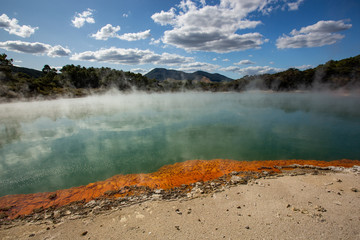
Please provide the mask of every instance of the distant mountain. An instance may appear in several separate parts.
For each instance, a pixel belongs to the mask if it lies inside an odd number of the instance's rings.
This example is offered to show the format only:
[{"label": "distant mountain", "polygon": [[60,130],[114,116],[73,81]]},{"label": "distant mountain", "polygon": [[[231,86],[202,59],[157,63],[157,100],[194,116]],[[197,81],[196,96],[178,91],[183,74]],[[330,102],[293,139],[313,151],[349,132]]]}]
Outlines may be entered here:
[{"label": "distant mountain", "polygon": [[210,73],[202,71],[197,71],[193,73],[188,73],[181,71],[174,70],[170,70],[163,68],[155,68],[145,75],[147,78],[151,79],[155,79],[159,81],[163,81],[168,79],[181,80],[198,80],[216,82],[227,82],[232,81],[234,80],[223,75],[215,73],[215,74]]},{"label": "distant mountain", "polygon": [[30,76],[30,77],[37,78],[41,77],[43,75],[42,71],[40,71],[33,69],[23,67],[11,66],[11,71],[14,73],[24,73]]}]

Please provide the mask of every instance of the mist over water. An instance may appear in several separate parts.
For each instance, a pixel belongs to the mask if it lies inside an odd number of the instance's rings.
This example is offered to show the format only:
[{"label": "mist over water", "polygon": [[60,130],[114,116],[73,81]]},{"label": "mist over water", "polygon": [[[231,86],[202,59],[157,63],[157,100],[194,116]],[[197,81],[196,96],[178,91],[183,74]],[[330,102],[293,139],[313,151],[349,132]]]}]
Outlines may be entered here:
[{"label": "mist over water", "polygon": [[82,185],[107,178],[117,174],[152,172],[165,165],[192,159],[208,159],[221,158],[250,161],[254,160],[301,159],[332,160],[345,158],[360,159],[360,124],[359,95],[345,96],[328,93],[270,93],[258,92],[234,93],[173,93],[153,94],[137,93],[124,95],[113,92],[106,95],[75,99],[62,99],[50,101],[0,104],[0,195],[48,191]]}]

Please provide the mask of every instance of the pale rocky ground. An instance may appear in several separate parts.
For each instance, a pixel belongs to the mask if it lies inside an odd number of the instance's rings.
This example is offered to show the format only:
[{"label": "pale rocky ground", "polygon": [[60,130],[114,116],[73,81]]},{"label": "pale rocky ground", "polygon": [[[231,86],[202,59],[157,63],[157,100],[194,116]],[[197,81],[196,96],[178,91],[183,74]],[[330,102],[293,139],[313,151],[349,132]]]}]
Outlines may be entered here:
[{"label": "pale rocky ground", "polygon": [[28,223],[6,229],[7,226],[0,226],[0,239],[165,239],[360,239],[360,175],[356,173],[345,173],[328,173],[324,175],[315,175],[287,176],[270,179],[263,179],[253,180],[246,185],[239,185],[208,195],[189,200],[185,199],[173,201],[149,201],[120,209],[114,210],[98,215],[90,215],[85,218],[76,220],[64,219],[59,223],[55,224],[45,223]]}]

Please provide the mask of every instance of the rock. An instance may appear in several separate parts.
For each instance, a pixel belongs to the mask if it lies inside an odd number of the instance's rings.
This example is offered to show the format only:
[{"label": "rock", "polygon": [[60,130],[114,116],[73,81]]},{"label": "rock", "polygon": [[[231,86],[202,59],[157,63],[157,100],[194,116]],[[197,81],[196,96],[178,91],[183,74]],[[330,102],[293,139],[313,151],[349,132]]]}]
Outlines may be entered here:
[{"label": "rock", "polygon": [[308,214],[309,212],[305,209],[304,209],[300,212],[303,214]]},{"label": "rock", "polygon": [[7,214],[2,212],[1,214],[0,212],[0,219],[4,219],[8,217],[8,215]]},{"label": "rock", "polygon": [[360,191],[356,188],[351,188],[351,191],[354,192],[358,192]]},{"label": "rock", "polygon": [[33,233],[28,236],[30,237],[34,237],[36,235]]},{"label": "rock", "polygon": [[180,226],[175,226],[175,228],[179,231],[180,230]]},{"label": "rock", "polygon": [[187,214],[191,214],[192,210],[191,208],[188,208],[188,210]]},{"label": "rock", "polygon": [[54,211],[53,217],[57,219],[58,218],[61,216],[60,211]]},{"label": "rock", "polygon": [[80,235],[83,236],[87,235],[88,231],[85,231]]},{"label": "rock", "polygon": [[326,212],[327,211],[324,207],[320,206],[316,206],[315,209],[320,212]]},{"label": "rock", "polygon": [[195,186],[202,186],[204,184],[201,182],[196,182]]},{"label": "rock", "polygon": [[311,175],[318,175],[320,173],[316,170],[312,172]]},{"label": "rock", "polygon": [[238,176],[233,175],[230,180],[230,184],[246,184],[247,182],[245,179]]},{"label": "rock", "polygon": [[294,208],[293,206],[292,211],[299,211],[301,210],[295,207]]},{"label": "rock", "polygon": [[157,189],[153,192],[156,194],[160,194],[165,190],[161,189]]},{"label": "rock", "polygon": [[176,209],[175,212],[180,215],[182,215],[182,212],[178,209]]},{"label": "rock", "polygon": [[354,165],[351,169],[352,172],[360,172],[360,166],[356,165]]},{"label": "rock", "polygon": [[153,200],[161,200],[162,199],[162,195],[160,194],[156,194],[156,193],[152,195],[151,198]]},{"label": "rock", "polygon": [[96,201],[95,200],[91,200],[91,201],[84,205],[84,207],[87,207],[92,208],[96,206]]},{"label": "rock", "polygon": [[245,229],[250,229],[250,227],[248,226],[246,226]]},{"label": "rock", "polygon": [[195,186],[191,191],[191,192],[193,195],[194,196],[198,195],[199,194],[203,194],[204,193],[203,189],[202,189],[199,187]]}]

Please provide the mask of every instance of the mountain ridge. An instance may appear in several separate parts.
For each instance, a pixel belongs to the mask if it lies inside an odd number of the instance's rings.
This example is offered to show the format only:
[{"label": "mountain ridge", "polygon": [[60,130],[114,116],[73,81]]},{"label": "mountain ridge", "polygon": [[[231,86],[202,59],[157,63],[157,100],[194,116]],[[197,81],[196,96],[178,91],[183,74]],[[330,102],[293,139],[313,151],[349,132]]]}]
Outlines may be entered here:
[{"label": "mountain ridge", "polygon": [[208,79],[211,82],[229,82],[235,80],[218,73],[210,73],[203,71],[196,71],[192,73],[188,73],[181,71],[171,69],[161,68],[155,68],[146,74],[144,76],[150,79],[155,79],[159,81],[164,81],[168,79],[179,80],[197,80],[199,81]]}]

